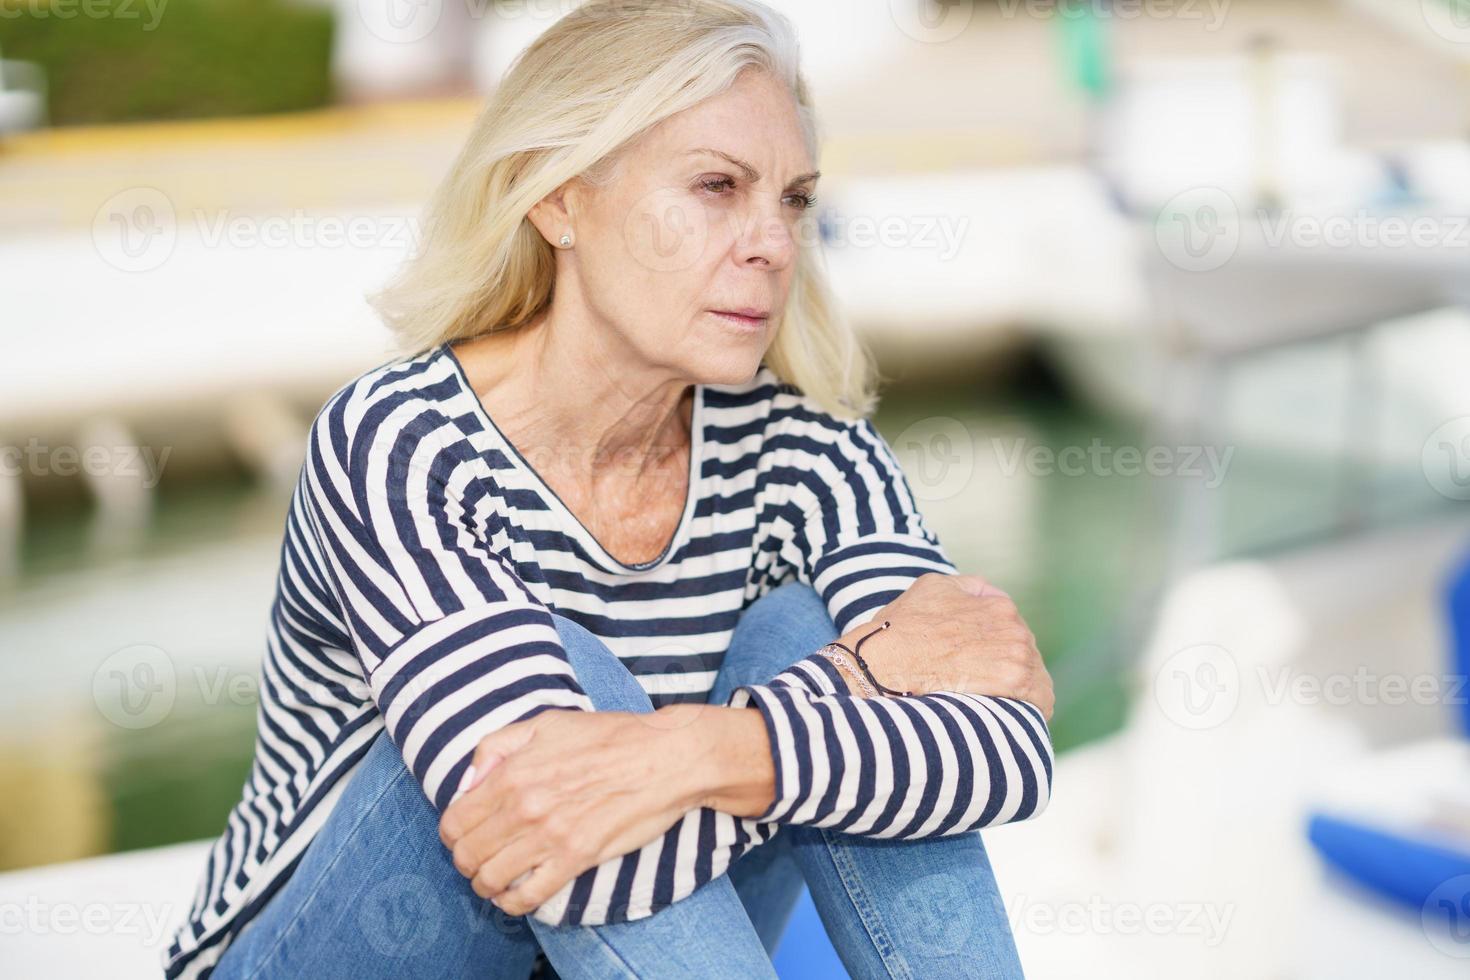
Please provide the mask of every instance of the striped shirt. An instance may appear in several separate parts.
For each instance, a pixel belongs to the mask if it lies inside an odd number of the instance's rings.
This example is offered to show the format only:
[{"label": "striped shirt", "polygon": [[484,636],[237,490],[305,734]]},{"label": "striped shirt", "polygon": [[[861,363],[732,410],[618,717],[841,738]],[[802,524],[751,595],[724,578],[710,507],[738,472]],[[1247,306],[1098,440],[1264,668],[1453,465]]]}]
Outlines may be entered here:
[{"label": "striped shirt", "polygon": [[[571,618],[605,641],[647,691],[654,705],[706,700],[742,609],[784,581],[807,582],[822,596],[840,634],[862,624],[924,572],[956,570],[925,523],[892,451],[868,420],[837,420],[764,366],[744,385],[695,385],[687,501],[674,535],[660,557],[633,566],[610,555],[495,426],[447,344],[369,370],[330,395],[311,426],[306,460],[290,503],[260,680],[257,741],[251,772],[204,869],[187,917],[163,957],[167,977],[205,977],[231,940],[287,880],[374,739],[385,728],[429,800],[442,812],[483,736],[548,709],[592,710],[558,640],[551,612]],[[954,694],[865,699],[851,696],[829,662],[814,653],[768,683],[738,688],[728,703],[762,712],[775,764],[775,800],[760,818],[740,818],[705,808],[691,811],[656,841],[582,873],[532,914],[546,923],[593,925],[641,918],[691,893],[788,822],[889,839],[945,835],[1030,818],[1049,798],[1053,758],[1048,727],[1036,706],[1014,699]]]}]

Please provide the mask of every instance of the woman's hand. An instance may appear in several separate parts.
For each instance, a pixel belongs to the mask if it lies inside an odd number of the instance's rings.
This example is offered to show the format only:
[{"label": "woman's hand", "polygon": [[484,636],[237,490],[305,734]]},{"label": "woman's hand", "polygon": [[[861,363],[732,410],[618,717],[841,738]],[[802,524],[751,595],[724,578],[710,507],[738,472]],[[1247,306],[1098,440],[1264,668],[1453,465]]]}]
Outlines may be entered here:
[{"label": "woman's hand", "polygon": [[1035,638],[1009,596],[977,576],[928,573],[915,580],[904,593],[884,607],[873,619],[840,638],[850,649],[887,619],[891,626],[873,635],[860,651],[875,677],[887,688],[921,694],[943,691],[1014,698],[1034,704],[1049,722],[1054,708],[1052,681],[1035,643]]},{"label": "woman's hand", "polygon": [[471,879],[473,890],[511,915],[528,915],[586,869],[640,848],[660,836],[689,810],[706,805],[741,815],[759,815],[774,798],[774,774],[768,739],[758,711],[686,704],[663,707],[651,713],[551,710],[493,733],[479,743],[472,763],[475,775],[441,816],[440,835],[460,873]]}]

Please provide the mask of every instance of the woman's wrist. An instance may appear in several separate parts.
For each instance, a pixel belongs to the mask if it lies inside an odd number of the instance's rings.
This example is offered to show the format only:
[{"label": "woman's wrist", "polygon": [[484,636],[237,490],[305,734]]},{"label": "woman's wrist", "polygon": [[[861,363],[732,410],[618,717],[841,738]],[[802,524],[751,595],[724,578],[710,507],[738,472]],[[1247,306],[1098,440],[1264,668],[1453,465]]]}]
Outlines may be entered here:
[{"label": "woman's wrist", "polygon": [[775,773],[769,738],[760,710],[753,708],[731,708],[707,705],[677,705],[657,710],[666,713],[683,748],[673,756],[688,763],[681,766],[684,799],[689,809],[708,807],[739,817],[756,817],[768,810],[775,799]]},{"label": "woman's wrist", "polygon": [[845,693],[859,697],[877,697],[878,693],[856,664],[838,644],[831,644],[819,650],[818,654],[831,663],[845,686]]}]

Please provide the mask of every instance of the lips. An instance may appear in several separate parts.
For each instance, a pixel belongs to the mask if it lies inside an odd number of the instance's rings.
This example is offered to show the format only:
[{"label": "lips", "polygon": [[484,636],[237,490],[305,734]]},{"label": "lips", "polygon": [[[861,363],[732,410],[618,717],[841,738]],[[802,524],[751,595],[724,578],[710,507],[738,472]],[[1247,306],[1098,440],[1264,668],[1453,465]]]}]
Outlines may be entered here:
[{"label": "lips", "polygon": [[750,328],[764,327],[769,318],[769,311],[751,307],[726,310],[713,310],[709,311],[729,323]]},{"label": "lips", "polygon": [[744,307],[742,308],[722,309],[712,310],[712,312],[741,316],[746,318],[755,319],[767,319],[769,316],[769,310],[752,307]]}]

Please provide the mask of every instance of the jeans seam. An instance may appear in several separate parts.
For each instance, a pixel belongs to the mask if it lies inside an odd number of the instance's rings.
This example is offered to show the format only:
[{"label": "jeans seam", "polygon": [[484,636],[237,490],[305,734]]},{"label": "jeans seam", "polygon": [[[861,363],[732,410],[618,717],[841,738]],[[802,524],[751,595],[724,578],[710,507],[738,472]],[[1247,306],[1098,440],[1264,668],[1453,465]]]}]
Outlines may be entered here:
[{"label": "jeans seam", "polygon": [[842,886],[858,915],[858,919],[874,946],[890,977],[911,980],[913,975],[906,961],[896,948],[880,918],[872,914],[874,906],[866,892],[862,887],[861,877],[849,863],[850,859],[843,847],[836,846],[829,831],[818,828],[820,839]]},{"label": "jeans seam", "polygon": [[[327,865],[318,881],[300,904],[297,912],[292,918],[279,932],[271,946],[262,956],[254,968],[245,976],[243,980],[254,980],[277,953],[292,929],[320,894],[327,875],[342,858],[343,849],[339,849]],[[347,836],[356,831],[392,788],[397,776],[385,781],[368,806],[362,808],[350,828]]]}]

